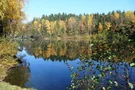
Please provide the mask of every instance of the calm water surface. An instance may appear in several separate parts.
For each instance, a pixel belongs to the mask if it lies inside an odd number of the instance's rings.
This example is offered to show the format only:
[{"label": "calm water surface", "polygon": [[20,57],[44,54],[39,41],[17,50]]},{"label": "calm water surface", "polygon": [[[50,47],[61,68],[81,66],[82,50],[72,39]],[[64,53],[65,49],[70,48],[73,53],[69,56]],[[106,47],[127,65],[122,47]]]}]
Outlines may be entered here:
[{"label": "calm water surface", "polygon": [[[76,77],[77,79],[81,79],[85,76],[89,76],[96,75],[100,74],[101,70],[98,69],[99,66],[103,66],[105,75],[104,80],[99,84],[107,85],[107,80],[112,80],[116,81],[122,85],[116,89],[123,90],[129,89],[129,87],[126,82],[127,82],[127,78],[123,78],[128,74],[128,81],[134,83],[135,79],[135,68],[130,66],[130,63],[134,61],[135,56],[134,51],[134,45],[129,42],[130,43],[128,43],[124,41],[121,43],[110,43],[112,44],[104,43],[99,43],[87,41],[44,41],[40,42],[36,41],[22,41],[24,42],[19,42],[20,46],[21,49],[22,47],[22,51],[18,51],[17,56],[17,57],[21,59],[23,63],[18,66],[18,67],[11,69],[8,75],[5,79],[6,82],[23,87],[30,88],[34,88],[38,90],[66,90],[71,84],[71,79],[72,81],[73,77],[71,77],[73,73],[76,73]],[[117,87],[113,86],[113,89],[115,90],[116,88]],[[85,82],[85,85],[89,83]],[[125,61],[120,61],[123,60]]]}]

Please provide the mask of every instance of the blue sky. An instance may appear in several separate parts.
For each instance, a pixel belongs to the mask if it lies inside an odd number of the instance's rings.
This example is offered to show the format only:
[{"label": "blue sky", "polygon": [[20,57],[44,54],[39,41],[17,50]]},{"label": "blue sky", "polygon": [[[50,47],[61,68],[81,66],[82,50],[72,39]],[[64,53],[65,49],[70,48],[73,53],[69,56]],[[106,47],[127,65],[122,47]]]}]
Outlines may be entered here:
[{"label": "blue sky", "polygon": [[106,13],[110,11],[117,10],[123,10],[121,11],[126,10],[124,11],[131,10],[135,10],[135,0],[28,0],[24,9],[24,10],[26,14],[28,22],[29,21],[33,19],[33,17],[40,17],[44,14],[45,15],[61,13],[65,12],[66,13],[73,13],[77,14],[90,13],[88,14],[93,13]]}]

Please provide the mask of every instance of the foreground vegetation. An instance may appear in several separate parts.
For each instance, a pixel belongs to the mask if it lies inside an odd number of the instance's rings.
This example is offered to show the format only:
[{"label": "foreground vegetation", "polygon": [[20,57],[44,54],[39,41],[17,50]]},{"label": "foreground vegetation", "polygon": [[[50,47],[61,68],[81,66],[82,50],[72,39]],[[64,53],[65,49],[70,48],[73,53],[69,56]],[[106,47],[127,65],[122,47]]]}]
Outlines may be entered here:
[{"label": "foreground vegetation", "polygon": [[33,89],[28,89],[19,87],[14,85],[10,85],[9,83],[1,82],[0,83],[0,90],[31,90]]},{"label": "foreground vegetation", "polygon": [[24,89],[20,87],[12,85],[9,84],[3,81],[3,80],[7,75],[10,68],[15,67],[19,64],[18,58],[15,56],[17,52],[17,43],[9,41],[11,40],[6,38],[2,38],[1,40],[0,38],[0,90],[31,90],[29,89]]},{"label": "foreground vegetation", "polygon": [[8,69],[9,69],[17,65],[18,65],[17,58],[15,56],[17,52],[17,47],[16,49],[17,45],[17,44],[12,42],[8,39],[0,39],[0,71],[1,69],[0,74],[0,80],[3,80],[6,75]]},{"label": "foreground vegetation", "polygon": [[[3,79],[7,76],[8,72],[9,69],[18,65],[19,64],[18,60],[15,55],[16,55],[17,51],[17,43],[13,42],[11,42],[11,40],[5,37],[10,36],[14,36],[15,33],[18,27],[17,25],[20,23],[22,23],[22,21],[25,17],[25,15],[23,11],[22,10],[23,7],[25,3],[25,0],[0,0],[0,90],[30,90],[28,89],[24,89],[20,87],[12,85],[9,84],[3,81]],[[6,38],[3,38],[4,37]]]}]

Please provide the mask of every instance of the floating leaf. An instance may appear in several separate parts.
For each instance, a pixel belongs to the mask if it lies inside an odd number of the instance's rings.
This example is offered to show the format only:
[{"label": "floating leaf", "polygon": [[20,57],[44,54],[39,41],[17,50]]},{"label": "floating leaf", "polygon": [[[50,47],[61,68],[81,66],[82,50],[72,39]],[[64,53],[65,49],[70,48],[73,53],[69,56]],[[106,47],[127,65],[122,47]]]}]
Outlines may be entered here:
[{"label": "floating leaf", "polygon": [[102,87],[103,90],[106,90],[105,87]]},{"label": "floating leaf", "polygon": [[111,86],[109,86],[108,85],[107,90],[111,90]]},{"label": "floating leaf", "polygon": [[131,68],[132,67],[135,67],[135,63],[130,63]]},{"label": "floating leaf", "polygon": [[101,78],[102,76],[102,74],[97,75]]},{"label": "floating leaf", "polygon": [[117,81],[114,81],[115,86],[118,87],[118,85]]},{"label": "floating leaf", "polygon": [[108,81],[110,82],[108,83],[113,84],[111,80]]},{"label": "floating leaf", "polygon": [[129,82],[128,83],[129,86],[132,90],[134,88],[133,84]]},{"label": "floating leaf", "polygon": [[73,90],[75,87],[76,86],[72,86]]},{"label": "floating leaf", "polygon": [[82,67],[78,67],[78,69],[77,67],[78,71],[82,71]]}]

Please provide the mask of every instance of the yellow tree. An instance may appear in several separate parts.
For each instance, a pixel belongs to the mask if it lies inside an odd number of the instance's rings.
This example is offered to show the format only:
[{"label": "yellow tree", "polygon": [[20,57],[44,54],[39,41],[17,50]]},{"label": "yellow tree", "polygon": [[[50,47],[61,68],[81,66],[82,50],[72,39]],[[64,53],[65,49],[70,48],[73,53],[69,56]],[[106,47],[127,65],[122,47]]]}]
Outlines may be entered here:
[{"label": "yellow tree", "polygon": [[104,31],[103,30],[103,27],[101,23],[99,23],[98,30],[100,32]]},{"label": "yellow tree", "polygon": [[40,22],[38,25],[38,31],[41,37],[43,37],[42,28],[42,24]]},{"label": "yellow tree", "polygon": [[54,34],[56,25],[56,21],[52,21],[51,23],[50,21],[50,28],[51,34]]},{"label": "yellow tree", "polygon": [[34,27],[33,31],[34,30],[33,34],[35,35],[40,34],[42,36],[40,31],[41,29],[41,25],[39,20],[37,18],[33,23]]},{"label": "yellow tree", "polygon": [[43,18],[41,21],[42,31],[45,30],[45,20]]},{"label": "yellow tree", "polygon": [[130,11],[126,11],[128,12],[125,12],[124,16],[125,16],[126,21],[130,21],[134,22],[135,18],[134,12]]},{"label": "yellow tree", "polygon": [[51,27],[46,25],[49,25],[50,22],[45,20],[46,19],[41,19],[41,28],[40,32],[43,34],[41,35],[49,33],[48,32],[48,27]]},{"label": "yellow tree", "polygon": [[86,24],[85,20],[86,22],[86,16],[83,15],[81,18],[82,22],[85,24]]},{"label": "yellow tree", "polygon": [[110,30],[111,26],[111,23],[109,22],[105,22],[105,28],[106,30]]},{"label": "yellow tree", "polygon": [[66,28],[67,30],[66,24],[63,20],[59,20],[58,23],[59,25],[58,36],[61,32],[64,33],[65,36]]},{"label": "yellow tree", "polygon": [[7,0],[8,2],[7,1],[8,5],[9,8],[7,8],[8,12],[5,12],[5,13],[9,19],[15,20],[16,22],[21,19],[21,20],[24,19],[24,15],[25,16],[23,12],[22,13],[22,9],[24,5],[24,0]]},{"label": "yellow tree", "polygon": [[88,15],[88,19],[87,24],[88,28],[88,32],[90,35],[92,31],[93,21],[93,15]]},{"label": "yellow tree", "polygon": [[70,17],[68,20],[68,25],[69,31],[70,29],[73,35],[73,32],[76,32],[73,30],[75,30],[77,23],[76,19],[74,17]]},{"label": "yellow tree", "polygon": [[7,4],[7,0],[0,0],[0,20],[2,20],[5,14],[4,13],[7,9],[8,8]]},{"label": "yellow tree", "polygon": [[86,25],[86,16],[83,15],[81,18],[81,20],[79,22],[79,27],[82,33],[85,33]]},{"label": "yellow tree", "polygon": [[40,33],[42,25],[40,22],[38,25],[38,30]]},{"label": "yellow tree", "polygon": [[[15,26],[15,24],[17,28],[17,25],[17,24],[21,22],[21,19],[22,21],[25,17],[25,15],[22,10],[22,9],[24,5],[24,2],[26,1],[22,0],[1,0],[0,4],[0,8],[2,9],[0,12],[0,17],[3,23],[4,28],[5,27],[9,26],[7,27],[9,27]],[[4,29],[5,32],[9,32],[13,32],[14,33],[16,29],[12,29],[14,31],[11,31],[11,30],[11,28],[9,28],[10,30],[9,30],[7,31],[7,28]]]},{"label": "yellow tree", "polygon": [[56,25],[56,21],[53,21],[51,22],[47,20],[46,19],[45,23],[47,30],[47,32],[50,36],[51,39],[51,35],[54,34]]},{"label": "yellow tree", "polygon": [[115,12],[114,11],[113,18],[114,20],[118,20],[120,16],[119,13]]},{"label": "yellow tree", "polygon": [[51,25],[49,20],[45,20],[45,25],[47,29],[47,33],[50,34],[51,34]]},{"label": "yellow tree", "polygon": [[115,12],[114,13],[111,17],[112,19],[115,23],[114,22],[114,27],[116,27],[118,25],[120,16],[119,13]]},{"label": "yellow tree", "polygon": [[35,30],[38,30],[38,26],[39,24],[37,20],[36,20],[33,22]]}]

